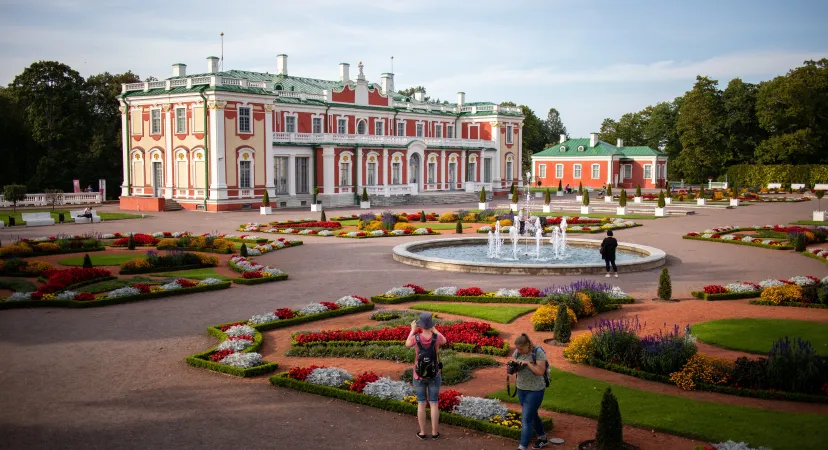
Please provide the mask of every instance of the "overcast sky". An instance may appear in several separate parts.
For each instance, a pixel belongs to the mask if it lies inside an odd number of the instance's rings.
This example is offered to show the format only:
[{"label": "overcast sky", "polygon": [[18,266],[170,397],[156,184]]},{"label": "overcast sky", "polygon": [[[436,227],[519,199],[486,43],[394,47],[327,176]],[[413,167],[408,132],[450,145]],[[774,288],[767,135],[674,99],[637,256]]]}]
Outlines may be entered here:
[{"label": "overcast sky", "polygon": [[543,119],[551,106],[559,110],[571,136],[579,137],[598,130],[603,119],[638,110],[660,101],[668,101],[690,89],[698,73],[718,79],[722,88],[735,76],[754,83],[780,75],[810,59],[828,58],[828,34],[822,22],[828,15],[828,0],[751,1],[541,0],[487,1],[412,0],[188,1],[0,0],[0,84],[6,84],[35,60],[59,60],[86,76],[106,71],[113,73],[131,70],[144,78],[151,75],[161,79],[171,75],[171,63],[185,62],[190,73],[205,72],[207,55],[221,55],[220,32],[224,32],[224,68],[276,72],[276,54],[288,54],[289,75],[337,80],[339,62],[351,62],[352,78],[361,59],[368,80],[378,82],[380,73],[391,70],[390,59],[393,55],[396,88],[424,85],[431,96],[456,102],[456,91],[466,91],[468,101],[510,101],[530,106]]}]

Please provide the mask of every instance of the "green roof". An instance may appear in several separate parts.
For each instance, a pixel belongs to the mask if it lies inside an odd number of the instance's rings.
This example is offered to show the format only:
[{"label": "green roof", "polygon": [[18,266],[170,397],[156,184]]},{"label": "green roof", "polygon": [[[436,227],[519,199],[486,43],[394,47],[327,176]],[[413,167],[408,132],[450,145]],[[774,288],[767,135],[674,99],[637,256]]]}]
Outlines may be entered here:
[{"label": "green roof", "polygon": [[632,146],[630,147],[622,147],[621,152],[626,156],[666,156],[663,152],[646,146]]},{"label": "green roof", "polygon": [[[590,147],[591,138],[580,138],[578,139],[570,139],[562,143],[551,146],[538,153],[533,154],[532,156],[547,157],[602,157],[619,156],[623,157],[642,156],[664,156],[664,153],[646,146],[617,147],[611,144],[599,140],[595,147]],[[561,146],[565,147],[565,151],[561,151]],[[583,150],[578,149],[583,146]]]}]

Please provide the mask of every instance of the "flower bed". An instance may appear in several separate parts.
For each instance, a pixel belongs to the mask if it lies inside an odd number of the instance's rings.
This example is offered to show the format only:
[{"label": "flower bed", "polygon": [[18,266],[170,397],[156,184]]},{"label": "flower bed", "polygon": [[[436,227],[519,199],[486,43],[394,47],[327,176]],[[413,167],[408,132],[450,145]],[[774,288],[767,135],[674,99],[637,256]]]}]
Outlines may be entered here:
[{"label": "flower bed", "polygon": [[293,310],[286,308],[279,309],[275,311],[254,315],[244,323],[253,326],[262,331],[280,328],[323,319],[372,310],[375,306],[367,298],[356,296],[345,296],[334,302],[312,303],[298,310]]},{"label": "flower bed", "polygon": [[749,236],[742,237],[731,234],[742,231],[753,231],[768,230],[780,232],[788,232],[779,226],[766,225],[764,226],[742,227],[725,226],[709,229],[702,232],[691,232],[681,237],[685,239],[698,240],[716,242],[720,242],[758,247],[771,249],[788,250],[793,249],[793,246],[788,243],[773,239],[757,238]]},{"label": "flower bed", "polygon": [[272,222],[268,224],[252,223],[243,224],[239,226],[239,231],[248,232],[277,232],[273,230],[292,228],[317,228],[333,230],[342,228],[341,223],[335,220],[331,221],[318,221],[310,219],[306,219],[302,220],[280,221]]},{"label": "flower bed", "polygon": [[209,252],[227,254],[233,252],[235,248],[234,244],[230,241],[214,235],[200,236],[192,236],[188,235],[177,238],[163,238],[157,244],[158,250],[171,250],[175,249],[182,250],[191,250],[203,252]]},{"label": "flower bed", "polygon": [[21,239],[16,242],[0,247],[0,257],[5,258],[20,258],[42,256],[57,254],[97,251],[103,251],[105,248],[97,238],[92,236],[69,236],[63,237],[51,236],[42,238],[28,239]]},{"label": "flower bed", "polygon": [[195,252],[170,251],[165,255],[160,255],[155,251],[148,251],[145,257],[140,257],[129,260],[121,264],[120,269],[120,274],[135,274],[172,271],[185,270],[209,267],[216,267],[219,261],[217,257],[203,253]]},{"label": "flower bed", "polygon": [[[376,375],[371,373],[359,374],[355,377],[341,369],[320,367],[305,368],[295,367],[289,371],[270,377],[271,385],[312,393],[405,414],[417,415],[417,405],[411,403],[410,385],[384,377],[371,381]],[[441,423],[463,427],[518,440],[520,436],[520,416],[516,413],[509,413],[504,405],[495,400],[461,396],[457,391],[445,390],[440,395],[438,405]],[[549,432],[553,426],[552,419],[543,418],[545,429]],[[502,423],[508,416],[511,420],[506,424]],[[331,385],[342,379],[345,380],[337,385]]]},{"label": "flower bed", "polygon": [[816,259],[825,263],[828,263],[828,249],[824,248],[813,248],[801,253],[804,255]]},{"label": "flower bed", "polygon": [[803,287],[824,285],[828,284],[828,277],[822,280],[812,276],[796,276],[786,280],[767,279],[757,283],[753,282],[738,282],[725,285],[707,285],[700,291],[690,292],[694,297],[704,300],[722,300],[739,299],[763,297],[763,301],[773,300],[773,302],[755,304],[771,304],[778,305],[784,303],[799,302],[805,298],[809,299],[808,303],[817,303],[816,292],[785,292],[777,293],[776,291],[765,293],[769,288],[775,288],[790,285]]},{"label": "flower bed", "polygon": [[384,229],[369,231],[341,232],[335,237],[358,239],[384,237],[395,237],[417,235],[437,235],[441,234],[427,227],[417,228],[410,227],[405,229],[396,229],[392,231],[384,230]]},{"label": "flower bed", "polygon": [[303,244],[303,241],[295,240],[288,240],[284,238],[279,238],[272,241],[265,240],[265,242],[260,244],[247,247],[248,256],[258,256],[285,248],[298,246]]},{"label": "flower bed", "polygon": [[[134,245],[137,246],[156,246],[160,240],[150,235],[140,233],[132,234]],[[110,246],[117,247],[127,247],[129,242],[129,237],[121,237],[114,241]]]},{"label": "flower bed", "polygon": [[242,377],[250,377],[270,373],[278,369],[278,364],[264,361],[257,351],[260,347],[263,339],[261,333],[252,327],[241,324],[230,324],[221,326],[208,327],[207,332],[223,341],[215,347],[204,352],[192,355],[186,358],[186,362],[195,367],[201,367],[214,371]]},{"label": "flower bed", "polygon": [[416,301],[441,301],[475,303],[499,303],[538,304],[543,302],[545,297],[556,294],[567,294],[587,290],[602,292],[610,299],[609,303],[618,304],[633,303],[634,299],[630,297],[618,287],[602,283],[596,283],[589,280],[582,280],[569,285],[549,287],[541,291],[536,288],[526,287],[519,289],[500,289],[494,292],[482,292],[479,296],[458,295],[458,291],[468,295],[468,291],[463,291],[454,286],[443,287],[432,290],[426,290],[416,285],[410,284],[393,288],[383,294],[372,296],[371,299],[374,303],[393,304]]},{"label": "flower bed", "polygon": [[287,279],[289,275],[274,267],[261,265],[241,256],[234,256],[229,259],[228,264],[231,269],[242,274],[242,278],[237,278],[233,279],[233,283],[250,285],[253,284],[258,284],[267,282],[280,281]]},{"label": "flower bed", "polygon": [[37,260],[26,260],[19,258],[12,258],[5,260],[0,260],[0,276],[15,277],[34,277],[41,276],[46,271],[55,269],[55,267],[48,263]]}]

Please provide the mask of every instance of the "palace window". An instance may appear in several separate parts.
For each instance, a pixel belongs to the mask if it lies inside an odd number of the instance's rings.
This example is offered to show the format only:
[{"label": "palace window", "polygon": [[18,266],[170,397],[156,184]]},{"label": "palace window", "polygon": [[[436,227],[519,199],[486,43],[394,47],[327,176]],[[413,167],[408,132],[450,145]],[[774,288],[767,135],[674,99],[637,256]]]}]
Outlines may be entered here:
[{"label": "palace window", "polygon": [[416,126],[416,137],[424,137],[424,124],[420,123],[417,123]]},{"label": "palace window", "polygon": [[490,158],[484,158],[483,177],[484,177],[483,182],[488,183],[492,182],[492,159]]},{"label": "palace window", "polygon": [[339,118],[337,121],[337,133],[340,134],[347,134],[347,119],[345,118]]},{"label": "palace window", "polygon": [[558,179],[562,179],[564,175],[564,168],[563,164],[556,164],[556,178]]},{"label": "palace window", "polygon": [[652,177],[652,165],[648,164],[646,165],[644,165],[644,178],[647,179],[651,179]]},{"label": "palace window", "polygon": [[513,144],[513,126],[511,125],[507,125],[506,128],[506,144]]},{"label": "palace window", "polygon": [[630,164],[626,164],[622,166],[623,168],[623,178],[626,179],[631,179],[632,177],[632,165]]},{"label": "palace window", "polygon": [[404,136],[406,135],[406,131],[405,121],[398,121],[397,124],[397,136]]},{"label": "palace window", "polygon": [[176,124],[176,134],[184,134],[187,132],[186,125],[186,108],[175,108]]},{"label": "palace window", "polygon": [[401,183],[401,163],[397,162],[393,163],[392,164],[392,184],[396,185]]},{"label": "palace window", "polygon": [[340,165],[340,186],[348,186],[349,184],[350,167],[350,163],[346,162],[342,162]]},{"label": "palace window", "polygon": [[372,186],[376,185],[376,168],[377,164],[373,162],[367,164],[367,185]]},{"label": "palace window", "polygon": [[581,164],[575,164],[573,167],[573,177],[577,179],[580,179],[582,174],[582,168]]},{"label": "palace window", "polygon": [[243,189],[247,189],[251,188],[251,161],[239,161],[239,188]]},{"label": "palace window", "polygon": [[313,118],[312,119],[312,133],[316,134],[320,134],[323,132],[322,129],[322,118],[320,117],[315,117]]},{"label": "palace window", "polygon": [[289,133],[295,133],[297,132],[296,121],[296,117],[294,116],[286,116],[285,119],[285,131]]},{"label": "palace window", "polygon": [[286,157],[274,157],[274,178],[275,194],[288,194],[288,167],[289,157],[285,156]]},{"label": "palace window", "polygon": [[366,122],[365,120],[361,120],[357,122],[357,134],[362,135],[368,134],[367,133],[367,127]]},{"label": "palace window", "polygon": [[435,123],[437,124],[434,124],[434,137],[438,138],[442,138],[443,124],[439,123]]},{"label": "palace window", "polygon": [[384,122],[380,119],[376,119],[375,122],[375,135],[380,136],[384,135]]},{"label": "palace window", "polygon": [[449,124],[448,126],[447,124],[446,138],[447,138],[451,139],[455,137],[454,134],[454,125]]},{"label": "palace window", "polygon": [[592,179],[599,179],[600,177],[600,165],[598,164],[592,164],[591,168],[592,172]]},{"label": "palace window", "polygon": [[432,162],[428,162],[428,177],[427,182],[428,184],[432,184],[436,183],[436,163]]},{"label": "palace window", "polygon": [[538,169],[539,173],[538,177],[544,179],[542,178],[546,178],[546,165],[544,164],[539,164]]},{"label": "palace window", "polygon": [[306,194],[310,193],[309,182],[309,157],[295,157],[295,174],[296,194]]},{"label": "palace window", "polygon": [[513,177],[513,162],[511,161],[507,161],[506,164],[506,179],[507,181],[511,181]]},{"label": "palace window", "polygon": [[467,164],[467,171],[466,175],[467,181],[471,182],[475,182],[476,180],[476,162],[469,161]]},{"label": "palace window", "polygon": [[158,109],[151,109],[151,135],[161,135],[161,111]]},{"label": "palace window", "polygon": [[238,107],[238,133],[252,133],[251,111],[251,107]]}]

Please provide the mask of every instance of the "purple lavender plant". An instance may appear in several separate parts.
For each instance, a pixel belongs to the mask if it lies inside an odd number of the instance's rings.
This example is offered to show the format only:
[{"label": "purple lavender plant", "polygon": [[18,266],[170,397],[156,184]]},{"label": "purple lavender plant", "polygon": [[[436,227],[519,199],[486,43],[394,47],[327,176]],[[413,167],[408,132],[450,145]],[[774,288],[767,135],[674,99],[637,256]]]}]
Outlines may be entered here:
[{"label": "purple lavender plant", "polygon": [[828,381],[828,360],[819,356],[809,341],[797,337],[792,341],[786,336],[775,342],[768,355],[767,371],[768,382],[772,388],[788,391],[815,394],[819,393],[821,389]]},{"label": "purple lavender plant", "polygon": [[594,326],[588,327],[593,334],[594,352],[594,357],[602,361],[634,368],[640,368],[640,350],[641,344],[638,334],[643,328],[637,316],[633,319],[605,320],[596,321]]},{"label": "purple lavender plant", "polygon": [[641,367],[643,371],[665,375],[678,371],[697,351],[695,340],[690,334],[688,325],[683,330],[676,324],[669,330],[665,322],[664,328],[659,330],[658,333],[648,335],[641,339]]},{"label": "purple lavender plant", "polygon": [[394,225],[396,224],[397,220],[396,216],[390,211],[386,211],[382,213],[382,226],[384,230],[390,231],[394,229]]}]

